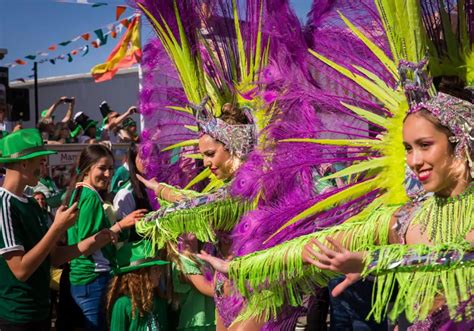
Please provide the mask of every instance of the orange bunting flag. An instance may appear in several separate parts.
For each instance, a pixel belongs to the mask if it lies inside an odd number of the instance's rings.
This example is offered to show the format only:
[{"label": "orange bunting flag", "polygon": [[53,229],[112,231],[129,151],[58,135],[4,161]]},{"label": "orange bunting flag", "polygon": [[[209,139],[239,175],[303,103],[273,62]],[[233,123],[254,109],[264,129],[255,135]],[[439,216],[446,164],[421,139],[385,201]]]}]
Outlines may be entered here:
[{"label": "orange bunting flag", "polygon": [[117,36],[117,32],[115,28],[115,26],[111,32],[112,39],[113,37],[115,39]]},{"label": "orange bunting flag", "polygon": [[76,50],[75,50],[71,51],[72,56],[73,55],[75,55],[79,52]]},{"label": "orange bunting flag", "polygon": [[56,45],[51,45],[53,46],[48,47],[48,50],[54,51],[57,47]]},{"label": "orange bunting flag", "polygon": [[122,6],[120,5],[116,7],[116,21],[118,21],[121,16],[125,11],[126,10],[126,6]]},{"label": "orange bunting flag", "polygon": [[95,41],[91,41],[93,42],[91,43],[94,48],[99,48],[100,45],[99,42]]},{"label": "orange bunting flag", "polygon": [[130,23],[128,19],[124,19],[120,22],[124,27],[128,28],[129,27],[129,23]]},{"label": "orange bunting flag", "polygon": [[15,64],[16,63],[20,65],[25,65],[26,63],[26,62],[20,59],[16,59],[18,60],[15,60]]},{"label": "orange bunting flag", "polygon": [[116,72],[120,69],[129,67],[140,62],[142,55],[140,37],[140,16],[135,16],[131,22],[125,34],[124,34],[108,57],[106,62],[95,66],[90,70],[96,82],[100,82],[112,79]]},{"label": "orange bunting flag", "polygon": [[89,33],[85,33],[80,36],[85,40],[88,41],[90,37],[90,34]]}]

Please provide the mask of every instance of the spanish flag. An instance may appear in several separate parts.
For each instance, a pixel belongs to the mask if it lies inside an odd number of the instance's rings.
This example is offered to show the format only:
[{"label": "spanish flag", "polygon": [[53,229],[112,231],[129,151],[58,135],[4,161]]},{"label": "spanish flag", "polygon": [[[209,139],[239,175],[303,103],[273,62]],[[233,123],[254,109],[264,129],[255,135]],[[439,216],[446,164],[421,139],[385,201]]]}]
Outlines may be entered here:
[{"label": "spanish flag", "polygon": [[90,70],[94,78],[96,83],[112,79],[116,72],[120,69],[129,67],[136,63],[140,62],[142,54],[140,39],[140,17],[138,14],[129,25],[126,32],[108,57],[106,62],[95,66]]}]

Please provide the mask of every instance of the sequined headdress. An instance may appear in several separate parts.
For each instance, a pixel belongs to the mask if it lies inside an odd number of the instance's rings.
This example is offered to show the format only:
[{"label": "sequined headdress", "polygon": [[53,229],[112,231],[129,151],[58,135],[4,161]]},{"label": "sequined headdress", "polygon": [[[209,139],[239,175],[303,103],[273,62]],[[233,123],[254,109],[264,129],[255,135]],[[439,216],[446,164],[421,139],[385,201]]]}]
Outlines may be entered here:
[{"label": "sequined headdress", "polygon": [[190,104],[189,107],[192,108],[201,134],[207,134],[224,144],[225,148],[233,155],[242,158],[250,152],[252,151],[256,142],[256,136],[255,127],[251,113],[251,109],[247,107],[243,107],[242,109],[250,124],[231,125],[218,118],[214,117],[212,113],[207,110],[205,106],[209,99],[208,97],[205,97],[199,105]]},{"label": "sequined headdress", "polygon": [[[474,149],[474,105],[467,101],[461,99],[454,96],[439,92],[433,97],[430,96],[431,86],[432,81],[425,70],[427,63],[427,59],[417,63],[413,63],[406,61],[400,61],[398,68],[400,76],[400,84],[403,88],[407,97],[410,107],[409,113],[415,113],[424,109],[428,111],[454,134],[448,140],[456,144],[455,151],[456,156],[463,157],[463,151],[468,159],[471,172],[473,171],[473,163],[471,155]],[[407,77],[412,75],[412,80]]]}]

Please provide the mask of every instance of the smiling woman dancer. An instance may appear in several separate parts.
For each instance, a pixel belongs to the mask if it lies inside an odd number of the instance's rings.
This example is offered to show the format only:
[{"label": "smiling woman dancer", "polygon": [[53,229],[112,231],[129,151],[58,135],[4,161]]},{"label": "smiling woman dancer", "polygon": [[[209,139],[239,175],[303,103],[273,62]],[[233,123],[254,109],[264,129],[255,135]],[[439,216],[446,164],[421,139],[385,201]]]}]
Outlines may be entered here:
[{"label": "smiling woman dancer", "polygon": [[[410,0],[404,10],[396,1],[376,1],[385,22],[390,29],[387,33],[387,38],[394,36],[391,56],[385,56],[382,50],[365,39],[366,45],[378,55],[400,83],[394,90],[370,70],[351,71],[318,53],[314,53],[318,58],[374,95],[384,107],[390,116],[371,116],[376,112],[346,106],[362,117],[387,129],[374,143],[375,156],[349,167],[335,176],[362,173],[360,185],[349,187],[342,200],[355,199],[373,189],[395,196],[405,194],[388,184],[404,178],[395,176],[394,167],[403,169],[402,146],[406,149],[407,162],[431,196],[408,203],[392,203],[388,198],[381,204],[372,203],[362,212],[338,226],[292,240],[272,248],[228,261],[219,260],[204,253],[198,256],[212,263],[218,271],[227,272],[238,289],[248,300],[247,309],[239,318],[259,317],[267,320],[278,314],[279,308],[287,302],[297,305],[301,303],[302,293],[311,293],[315,285],[326,285],[329,279],[340,273],[346,274],[346,279],[332,291],[335,296],[362,277],[375,274],[374,300],[371,313],[378,321],[387,314],[389,300],[395,299],[389,316],[393,321],[403,312],[415,329],[436,327],[452,319],[455,323],[463,321],[465,330],[473,327],[473,268],[474,210],[472,178],[473,174],[474,112],[472,103],[442,93],[434,94],[431,82],[424,71],[427,61],[418,62],[420,54],[424,54],[423,39],[415,11],[419,3]],[[332,141],[335,145],[371,147],[370,139]],[[409,40],[400,35],[405,31],[420,33]],[[363,34],[354,26],[346,22],[349,29],[363,38]],[[398,17],[409,17],[406,27],[397,21]],[[327,199],[325,206],[339,201],[335,195]],[[314,205],[303,216],[314,215],[318,205]],[[419,48],[410,53],[406,45]],[[393,177],[379,180],[384,173]],[[400,40],[403,47],[395,48]],[[323,145],[327,141],[313,141]],[[403,10],[407,11],[407,15],[400,14]],[[413,63],[402,59],[412,59]],[[398,283],[398,291],[393,290]]]},{"label": "smiling woman dancer", "polygon": [[[138,223],[138,232],[151,238],[158,239],[164,244],[164,240],[174,241],[181,234],[190,233],[202,240],[211,239],[209,232],[213,232],[217,229],[226,229],[221,224],[227,224],[228,230],[239,221],[241,215],[251,204],[232,199],[229,194],[230,182],[247,154],[253,149],[255,142],[255,128],[248,108],[240,109],[230,104],[224,104],[221,118],[215,118],[205,107],[207,97],[199,106],[190,106],[194,109],[200,132],[199,145],[199,150],[203,157],[204,166],[209,168],[219,180],[223,181],[227,184],[216,192],[205,195],[190,191],[177,189],[171,186],[151,180],[140,178],[147,187],[154,190],[156,195],[160,197],[161,209],[146,216],[143,222]],[[189,252],[181,251],[178,263],[187,279],[197,290],[206,295],[215,297],[216,302],[221,301],[222,293],[226,280],[217,274],[215,282],[209,282],[199,270],[199,262],[189,255],[197,250]],[[228,239],[220,232],[217,250],[222,258],[227,258],[230,253]],[[226,321],[232,317],[222,314],[217,317],[217,328],[222,328],[222,318]],[[153,237],[156,228],[160,228],[171,234],[167,237],[163,235]],[[188,316],[193,310],[185,302],[185,306],[189,309]],[[184,246],[189,248],[197,245],[192,243]],[[217,305],[218,311],[221,306]]]}]

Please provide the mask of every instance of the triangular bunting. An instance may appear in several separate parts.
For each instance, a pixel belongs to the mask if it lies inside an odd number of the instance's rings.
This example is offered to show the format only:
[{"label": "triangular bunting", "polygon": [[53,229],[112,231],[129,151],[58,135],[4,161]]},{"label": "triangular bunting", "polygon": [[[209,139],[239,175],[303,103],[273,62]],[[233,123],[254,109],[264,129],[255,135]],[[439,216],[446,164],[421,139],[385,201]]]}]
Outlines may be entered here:
[{"label": "triangular bunting", "polygon": [[123,13],[125,12],[126,8],[126,6],[124,6],[120,5],[116,7],[116,20],[118,21]]},{"label": "triangular bunting", "polygon": [[59,45],[64,46],[65,46],[71,43],[70,39],[69,41],[67,41],[59,43]]},{"label": "triangular bunting", "polygon": [[98,29],[94,31],[100,41],[100,44],[98,45],[105,45],[107,41],[107,35],[104,35],[103,31],[101,30],[103,29]]},{"label": "triangular bunting", "polygon": [[109,4],[106,3],[95,3],[91,6],[94,8],[102,6],[105,6]]},{"label": "triangular bunting", "polygon": [[117,35],[116,27],[114,25],[112,31],[111,29],[111,34],[112,38],[113,38],[115,39]]},{"label": "triangular bunting", "polygon": [[82,50],[83,50],[84,53],[81,55],[84,56],[89,52],[89,46],[87,45],[85,45]]},{"label": "triangular bunting", "polygon": [[25,56],[25,58],[31,60],[35,60],[36,58],[36,56],[34,55],[27,55],[29,56]]},{"label": "triangular bunting", "polygon": [[90,34],[89,33],[85,33],[80,36],[85,40],[88,41],[90,37]]},{"label": "triangular bunting", "polygon": [[130,23],[128,19],[124,19],[119,22],[125,27],[128,28],[129,24]]},{"label": "triangular bunting", "polygon": [[68,60],[68,62],[72,62],[73,60],[73,59],[70,53],[67,54]]},{"label": "triangular bunting", "polygon": [[26,63],[26,62],[20,59],[16,59],[18,60],[15,60],[15,64],[16,63],[20,65],[25,65]]},{"label": "triangular bunting", "polygon": [[48,51],[49,50],[53,51],[56,50],[57,46],[55,45],[51,45],[53,46],[48,47]]}]

